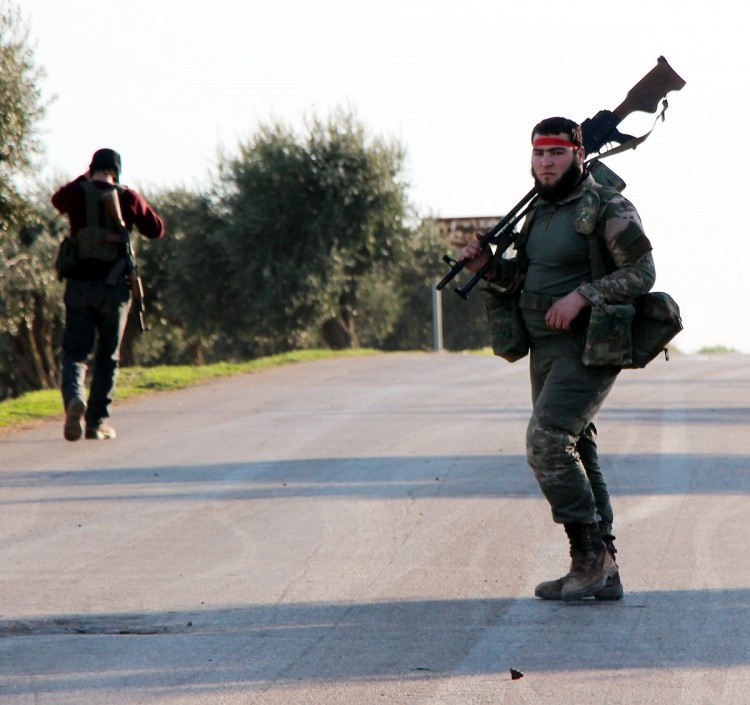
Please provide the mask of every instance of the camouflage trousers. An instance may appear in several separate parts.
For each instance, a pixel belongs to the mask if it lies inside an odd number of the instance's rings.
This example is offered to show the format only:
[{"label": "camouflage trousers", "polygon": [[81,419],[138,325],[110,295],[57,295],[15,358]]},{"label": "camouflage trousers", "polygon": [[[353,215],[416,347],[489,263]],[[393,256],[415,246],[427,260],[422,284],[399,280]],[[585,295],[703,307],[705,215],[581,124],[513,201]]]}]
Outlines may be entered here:
[{"label": "camouflage trousers", "polygon": [[560,523],[599,523],[604,534],[611,534],[613,516],[607,484],[600,468],[596,439],[595,417],[612,388],[620,369],[611,367],[585,367],[582,362],[585,335],[565,333],[531,349],[530,365],[533,411],[527,429],[526,444],[527,458],[542,491],[550,505],[554,522]]}]

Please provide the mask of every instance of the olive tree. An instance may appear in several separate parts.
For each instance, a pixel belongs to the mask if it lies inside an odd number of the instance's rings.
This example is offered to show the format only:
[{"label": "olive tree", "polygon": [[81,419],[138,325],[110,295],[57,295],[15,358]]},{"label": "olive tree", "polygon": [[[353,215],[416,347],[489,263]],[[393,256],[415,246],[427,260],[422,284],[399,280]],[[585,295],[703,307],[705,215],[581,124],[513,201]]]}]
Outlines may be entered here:
[{"label": "olive tree", "polygon": [[55,233],[53,217],[34,195],[23,191],[18,184],[28,179],[40,148],[36,131],[45,109],[39,86],[43,71],[35,65],[34,53],[29,41],[29,30],[16,6],[2,1],[0,7],[0,398],[25,391],[55,385],[58,377],[54,343],[61,330],[60,291],[55,282],[53,269],[56,241],[48,235]]},{"label": "olive tree", "polygon": [[[183,238],[182,269],[173,282],[173,298],[183,301],[182,316],[213,333],[220,329],[248,356],[322,345],[334,348],[359,346],[357,318],[362,315],[360,285],[375,271],[387,278],[389,264],[400,259],[408,247],[409,233],[406,185],[400,178],[404,153],[396,142],[370,137],[351,113],[337,112],[328,119],[310,118],[302,135],[280,122],[262,126],[253,138],[239,145],[238,155],[223,159],[211,203]],[[384,292],[385,300],[399,294]]]}]

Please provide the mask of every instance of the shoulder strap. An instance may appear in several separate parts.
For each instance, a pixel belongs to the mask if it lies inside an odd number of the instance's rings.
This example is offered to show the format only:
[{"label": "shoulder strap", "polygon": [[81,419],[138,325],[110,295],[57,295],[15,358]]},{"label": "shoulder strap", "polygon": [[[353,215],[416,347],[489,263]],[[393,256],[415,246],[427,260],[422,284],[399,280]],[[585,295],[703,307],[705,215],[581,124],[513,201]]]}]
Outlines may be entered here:
[{"label": "shoulder strap", "polygon": [[607,272],[602,255],[600,240],[596,233],[593,233],[587,236],[589,248],[589,256],[591,261],[592,277],[595,281],[605,276]]},{"label": "shoulder strap", "polygon": [[603,226],[604,214],[610,196],[618,190],[596,184],[596,186],[586,188],[576,215],[575,227],[577,231],[585,235],[587,240],[593,280],[602,279],[610,270],[605,261],[603,250],[606,246],[603,236]]},{"label": "shoulder strap", "polygon": [[[102,203],[104,194],[109,190],[101,190],[89,181],[82,181],[81,184],[84,192],[86,208],[86,223],[87,227],[96,228],[117,229],[117,225]],[[118,200],[121,190],[117,184],[112,187],[118,193]]]},{"label": "shoulder strap", "polygon": [[524,275],[528,268],[528,261],[525,249],[526,243],[530,229],[536,215],[536,208],[531,208],[525,218],[514,246],[517,254],[518,264],[518,271]]},{"label": "shoulder strap", "polygon": [[101,201],[99,191],[90,181],[83,181],[81,185],[85,196],[86,220],[87,227],[101,227],[105,224],[102,221],[102,214],[100,208]]}]

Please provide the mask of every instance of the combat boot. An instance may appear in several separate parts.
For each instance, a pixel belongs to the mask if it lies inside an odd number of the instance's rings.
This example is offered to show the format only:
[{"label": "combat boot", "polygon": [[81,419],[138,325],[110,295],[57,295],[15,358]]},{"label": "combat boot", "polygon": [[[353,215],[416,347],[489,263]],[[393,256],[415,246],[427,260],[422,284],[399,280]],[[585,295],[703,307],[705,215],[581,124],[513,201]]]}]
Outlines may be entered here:
[{"label": "combat boot", "polygon": [[[619,572],[616,571],[613,575],[609,576],[606,581],[605,586],[592,595],[596,600],[611,601],[622,599],[624,592],[622,584],[619,576]],[[535,589],[535,596],[541,599],[550,600],[561,600],[563,587],[569,576],[569,574],[557,579],[543,582],[537,585]]]},{"label": "combat boot", "polygon": [[[622,599],[624,591],[619,574],[619,569],[616,567],[615,573],[608,577],[603,588],[592,595],[596,600],[611,601]],[[562,589],[570,574],[570,573],[555,580],[545,581],[537,585],[535,589],[535,596],[541,599],[550,600],[562,600]],[[614,560],[617,551],[614,544],[614,536],[608,535],[602,535],[602,540]],[[575,558],[573,557],[571,548],[571,558]]]},{"label": "combat boot", "polygon": [[593,596],[600,600],[618,600],[623,598],[624,591],[619,574],[619,567],[617,564],[615,556],[617,552],[614,543],[615,537],[609,533],[602,532],[600,526],[600,534],[603,542],[615,563],[615,572],[608,577],[604,588]]},{"label": "combat boot", "polygon": [[614,576],[617,571],[617,567],[613,557],[603,542],[596,524],[571,523],[564,526],[570,542],[572,559],[571,570],[562,586],[561,595],[563,601],[573,601],[593,596],[604,588],[608,578]]}]

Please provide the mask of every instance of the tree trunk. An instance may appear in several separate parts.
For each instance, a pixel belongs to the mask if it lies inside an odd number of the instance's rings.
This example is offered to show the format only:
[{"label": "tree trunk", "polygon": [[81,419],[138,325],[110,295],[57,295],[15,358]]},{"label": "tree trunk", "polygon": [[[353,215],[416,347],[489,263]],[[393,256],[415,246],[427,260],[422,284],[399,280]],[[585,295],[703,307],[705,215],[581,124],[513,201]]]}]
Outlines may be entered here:
[{"label": "tree trunk", "polygon": [[340,317],[336,317],[327,320],[322,324],[321,333],[326,346],[333,350],[350,349],[354,349],[359,348],[359,341],[353,326],[353,319],[348,326],[347,322]]}]

